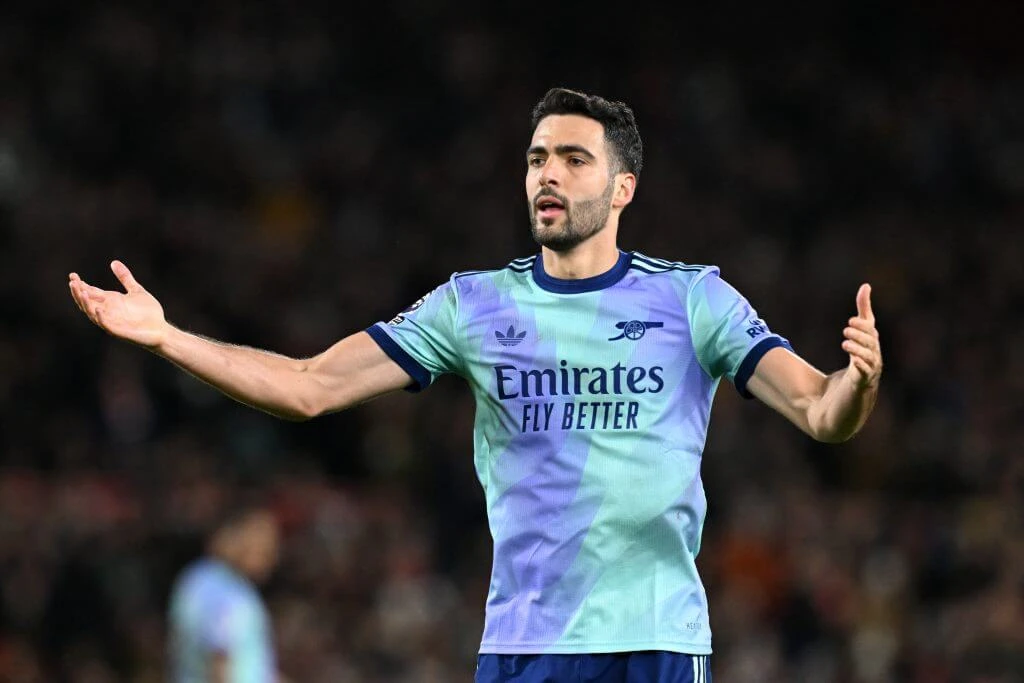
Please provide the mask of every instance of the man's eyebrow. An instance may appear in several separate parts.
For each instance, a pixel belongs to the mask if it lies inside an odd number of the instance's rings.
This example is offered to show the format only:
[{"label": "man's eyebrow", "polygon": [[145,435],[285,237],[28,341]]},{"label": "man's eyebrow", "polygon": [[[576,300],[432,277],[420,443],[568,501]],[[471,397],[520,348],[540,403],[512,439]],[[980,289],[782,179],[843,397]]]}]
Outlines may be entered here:
[{"label": "man's eyebrow", "polygon": [[[592,160],[596,159],[595,155],[586,148],[577,144],[563,144],[555,147],[555,153],[560,156],[565,156],[573,154],[578,154]],[[527,155],[542,154],[548,154],[547,148],[541,145],[536,145],[528,148]]]}]

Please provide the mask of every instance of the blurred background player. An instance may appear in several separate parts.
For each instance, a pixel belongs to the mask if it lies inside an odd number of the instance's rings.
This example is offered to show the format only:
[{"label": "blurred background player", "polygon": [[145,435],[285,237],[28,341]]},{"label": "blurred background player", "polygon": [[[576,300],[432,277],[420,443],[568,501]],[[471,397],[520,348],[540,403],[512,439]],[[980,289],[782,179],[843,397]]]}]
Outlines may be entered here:
[{"label": "blurred background player", "polygon": [[262,503],[247,502],[235,507],[223,516],[209,538],[206,554],[183,569],[173,588],[169,612],[169,651],[172,683],[273,683],[278,680],[270,616],[256,586],[268,578],[277,563],[279,548],[279,528],[273,513]]}]

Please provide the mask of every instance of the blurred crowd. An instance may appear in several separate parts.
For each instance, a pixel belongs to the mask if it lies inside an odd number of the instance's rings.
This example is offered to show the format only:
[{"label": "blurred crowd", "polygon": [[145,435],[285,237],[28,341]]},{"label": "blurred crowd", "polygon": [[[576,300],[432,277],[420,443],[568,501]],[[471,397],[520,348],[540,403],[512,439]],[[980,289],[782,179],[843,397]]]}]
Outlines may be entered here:
[{"label": "blurred crowd", "polygon": [[1024,73],[1005,19],[960,15],[954,3],[900,6],[881,17],[847,3],[811,8],[790,20],[734,1],[676,17],[639,11],[622,23],[593,10],[494,3],[474,17],[451,0],[394,2],[360,11],[275,1],[195,3],[45,2],[20,7],[0,24],[0,330],[0,680],[14,683],[156,681],[164,677],[164,614],[173,575],[201,550],[201,532],[243,488],[266,488],[287,532],[282,564],[264,592],[275,622],[281,669],[293,682],[444,683],[472,680],[492,550],[471,456],[472,400],[460,382],[444,378],[421,396],[397,395],[305,424],[284,423],[230,401],[161,360],[102,335],[74,307],[65,284],[69,270],[105,288],[116,284],[106,264],[123,259],[179,326],[227,341],[304,357],[403,308],[456,270],[498,267],[532,251],[522,184],[530,108],[549,86],[566,85],[631,103],[646,144],[646,166],[620,232],[622,247],[690,263],[713,263],[809,361],[829,372],[842,366],[841,335],[860,281],[870,281],[886,364],[880,399],[866,430],[847,445],[817,445],[775,414],[723,384],[716,403],[703,469],[710,510],[699,562],[710,597],[716,682],[1012,683],[1024,678],[1024,355],[1015,351],[1024,335]]}]

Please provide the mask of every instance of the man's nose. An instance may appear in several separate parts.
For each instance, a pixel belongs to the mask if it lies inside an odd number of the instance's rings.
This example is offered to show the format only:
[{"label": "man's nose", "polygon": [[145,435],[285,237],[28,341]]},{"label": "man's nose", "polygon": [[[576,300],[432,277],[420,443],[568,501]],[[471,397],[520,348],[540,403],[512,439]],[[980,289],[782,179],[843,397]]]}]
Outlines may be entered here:
[{"label": "man's nose", "polygon": [[553,160],[549,159],[542,168],[539,177],[539,181],[542,186],[558,186],[560,183],[560,175],[557,167],[557,163]]}]

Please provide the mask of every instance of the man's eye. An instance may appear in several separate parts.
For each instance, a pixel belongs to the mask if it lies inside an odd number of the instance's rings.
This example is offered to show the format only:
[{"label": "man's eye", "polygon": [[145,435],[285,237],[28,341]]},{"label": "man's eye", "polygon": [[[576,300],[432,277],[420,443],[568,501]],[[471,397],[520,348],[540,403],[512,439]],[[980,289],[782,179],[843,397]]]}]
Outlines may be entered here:
[{"label": "man's eye", "polygon": [[542,166],[544,162],[542,158],[538,157],[533,157],[528,159],[528,165],[532,167],[538,167]]},{"label": "man's eye", "polygon": [[569,163],[574,166],[580,166],[586,164],[585,160],[580,157],[572,157],[569,159]]}]

